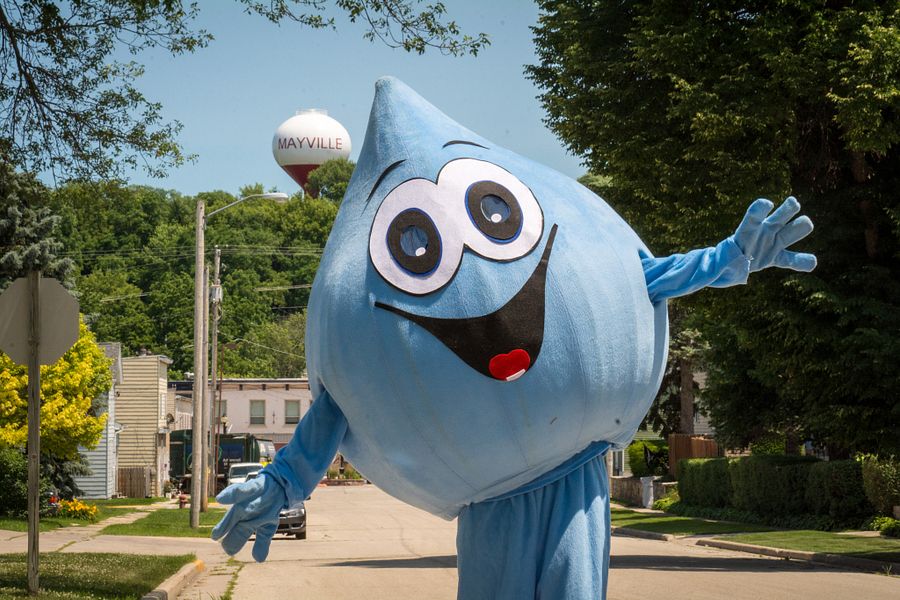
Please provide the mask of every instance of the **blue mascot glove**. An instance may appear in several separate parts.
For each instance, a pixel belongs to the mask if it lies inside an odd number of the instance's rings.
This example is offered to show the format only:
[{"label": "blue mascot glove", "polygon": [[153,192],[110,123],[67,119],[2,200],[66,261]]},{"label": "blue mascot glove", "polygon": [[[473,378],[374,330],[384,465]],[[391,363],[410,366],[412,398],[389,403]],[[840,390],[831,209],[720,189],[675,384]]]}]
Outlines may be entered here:
[{"label": "blue mascot glove", "polygon": [[807,236],[813,229],[812,221],[806,215],[792,220],[800,211],[800,203],[793,197],[788,197],[780,207],[773,212],[774,203],[766,199],[757,199],[748,209],[743,220],[735,232],[733,239],[743,253],[750,260],[749,271],[754,272],[772,266],[807,272],[812,271],[817,263],[815,255],[790,251],[785,248]]},{"label": "blue mascot glove", "polygon": [[219,503],[233,505],[212,531],[212,539],[221,541],[222,548],[230,555],[236,555],[255,532],[256,537],[252,551],[253,558],[259,562],[264,561],[268,554],[271,541],[277,529],[279,517],[279,513],[286,504],[286,494],[281,485],[272,477],[263,472],[256,478],[243,483],[231,485],[216,496]]}]

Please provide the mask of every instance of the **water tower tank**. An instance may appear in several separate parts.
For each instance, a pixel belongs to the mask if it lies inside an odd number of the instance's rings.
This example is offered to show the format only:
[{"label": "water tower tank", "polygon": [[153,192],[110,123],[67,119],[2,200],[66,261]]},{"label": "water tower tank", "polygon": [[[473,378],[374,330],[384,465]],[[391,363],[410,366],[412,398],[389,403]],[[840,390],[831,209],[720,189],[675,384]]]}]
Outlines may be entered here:
[{"label": "water tower tank", "polygon": [[272,144],[273,153],[277,162],[300,186],[305,188],[310,173],[327,160],[338,158],[347,158],[351,151],[351,141],[347,130],[336,120],[328,116],[327,111],[318,109],[308,109],[299,111],[292,117],[281,124],[276,130]]}]

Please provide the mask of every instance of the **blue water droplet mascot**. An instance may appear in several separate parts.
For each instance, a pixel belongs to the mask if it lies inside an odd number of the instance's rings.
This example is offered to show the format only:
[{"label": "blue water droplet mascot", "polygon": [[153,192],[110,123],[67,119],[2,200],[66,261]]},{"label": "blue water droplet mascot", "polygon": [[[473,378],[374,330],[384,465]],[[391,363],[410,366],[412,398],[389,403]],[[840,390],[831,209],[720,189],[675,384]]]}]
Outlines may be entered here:
[{"label": "blue water droplet mascot", "polygon": [[668,333],[666,299],[702,289],[745,283],[750,272],[772,266],[808,271],[815,267],[815,257],[785,249],[813,230],[792,197],[775,210],[767,199],[754,202],[734,234],[716,246],[656,259],[635,233],[603,200],[570,178],[500,147],[457,124],[395,78],[379,79],[363,150],[325,248],[309,301],[306,352],[314,402],[291,441],[257,479],[223,490],[218,501],[233,505],[212,534],[234,555],[254,532],[253,558],[264,560],[281,509],[310,495],[338,449],[364,476],[395,497],[446,519],[458,518],[459,599],[593,599],[605,597],[609,551],[609,495],[604,453],[629,443],[659,388],[666,360]]}]

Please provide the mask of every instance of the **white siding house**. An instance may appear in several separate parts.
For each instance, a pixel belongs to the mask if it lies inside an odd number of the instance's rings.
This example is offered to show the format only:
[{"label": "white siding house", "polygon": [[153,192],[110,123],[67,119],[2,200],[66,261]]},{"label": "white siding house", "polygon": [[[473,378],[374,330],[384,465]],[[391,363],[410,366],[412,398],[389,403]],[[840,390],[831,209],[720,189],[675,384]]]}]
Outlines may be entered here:
[{"label": "white siding house", "polygon": [[159,355],[143,355],[122,358],[122,382],[116,406],[118,422],[123,426],[119,436],[119,467],[150,467],[150,495],[161,496],[164,482],[168,480],[169,460],[168,443],[167,400],[168,366],[173,362],[169,358]]},{"label": "white siding house", "polygon": [[110,389],[98,398],[98,403],[104,407],[98,414],[107,414],[107,421],[98,445],[92,449],[79,448],[80,452],[86,457],[92,475],[75,477],[75,482],[82,492],[83,498],[104,499],[109,498],[117,493],[117,470],[118,466],[117,453],[118,440],[117,436],[120,426],[116,421],[116,398],[121,382],[121,346],[119,342],[100,343],[105,355],[112,361],[110,368],[112,377]]},{"label": "white siding house", "polygon": [[[304,378],[278,378],[274,379],[250,378],[229,378],[221,380],[221,402],[217,399],[213,406],[214,422],[221,433],[250,433],[259,438],[270,440],[279,448],[289,442],[298,423],[309,409],[312,401],[308,380]],[[193,381],[178,381],[169,383],[169,399],[177,397],[192,398]]]}]

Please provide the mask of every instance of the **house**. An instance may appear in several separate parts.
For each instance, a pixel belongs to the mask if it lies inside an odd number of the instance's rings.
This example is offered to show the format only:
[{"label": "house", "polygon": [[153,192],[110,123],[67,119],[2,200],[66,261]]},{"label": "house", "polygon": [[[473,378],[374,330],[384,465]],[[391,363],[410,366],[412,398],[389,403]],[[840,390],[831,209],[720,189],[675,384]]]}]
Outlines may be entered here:
[{"label": "house", "polygon": [[[221,433],[250,433],[259,438],[271,440],[277,449],[287,444],[300,420],[310,408],[312,400],[307,378],[227,378],[221,380],[217,399],[213,406],[214,422]],[[192,398],[193,381],[172,381],[169,386],[169,398]]]},{"label": "house", "polygon": [[[122,426],[119,436],[119,470],[140,467],[149,470],[149,480],[144,494],[155,496],[162,495],[164,483],[168,480],[168,466],[169,460],[168,441],[169,423],[167,419],[168,411],[167,391],[168,367],[172,363],[171,359],[161,355],[142,354],[138,356],[122,358],[122,380],[116,404],[116,419]],[[120,476],[120,489],[123,483]]]},{"label": "house", "polygon": [[[615,449],[609,452],[607,467],[610,476],[631,476],[630,463],[627,452],[623,449]],[[710,423],[709,418],[698,411],[694,412],[694,435],[714,437],[715,432]],[[663,438],[657,431],[643,430],[638,430],[635,434],[633,441],[637,441],[652,440],[656,441]]]},{"label": "house", "polygon": [[122,382],[121,355],[121,344],[117,342],[99,343],[106,357],[112,360],[110,367],[112,379],[110,389],[98,398],[96,404],[101,407],[97,415],[107,414],[106,424],[97,446],[92,449],[78,448],[85,458],[91,471],[91,475],[74,477],[75,484],[81,489],[83,498],[102,499],[110,498],[117,493],[118,445],[118,433],[121,427],[116,421],[116,399]]}]

